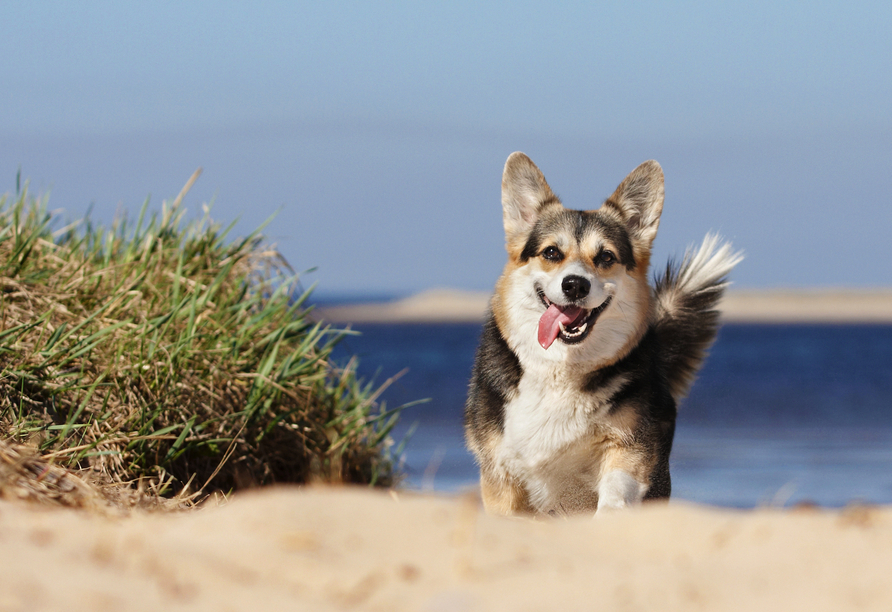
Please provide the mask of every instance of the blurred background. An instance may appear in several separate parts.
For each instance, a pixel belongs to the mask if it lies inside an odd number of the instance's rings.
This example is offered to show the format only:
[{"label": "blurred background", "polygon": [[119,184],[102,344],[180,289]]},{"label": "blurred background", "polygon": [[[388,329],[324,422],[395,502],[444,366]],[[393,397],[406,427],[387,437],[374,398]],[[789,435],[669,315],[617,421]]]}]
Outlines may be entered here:
[{"label": "blurred background", "polygon": [[508,153],[520,149],[531,155],[568,207],[596,207],[637,164],[653,157],[665,167],[667,196],[656,262],[717,229],[748,252],[734,279],[739,287],[892,285],[892,242],[886,237],[892,221],[892,4],[757,1],[736,5],[703,2],[431,3],[403,2],[47,2],[4,2],[0,73],[0,192],[15,191],[18,170],[34,192],[50,195],[50,205],[78,218],[92,205],[94,218],[105,221],[121,210],[136,211],[148,195],[156,207],[175,196],[197,166],[205,169],[185,203],[196,215],[207,200],[220,221],[242,220],[237,230],[246,234],[271,215],[278,214],[268,233],[297,271],[317,267],[318,296],[401,295],[433,287],[490,289],[503,264],[499,193],[501,170]]},{"label": "blurred background", "polygon": [[[530,155],[569,208],[595,208],[636,165],[654,157],[666,173],[666,200],[654,261],[660,262],[717,229],[748,255],[732,276],[737,288],[888,287],[892,284],[892,36],[892,3],[762,2],[734,4],[705,2],[447,2],[50,2],[4,2],[0,57],[0,193],[17,191],[17,176],[72,220],[89,211],[97,222],[174,198],[197,166],[205,170],[184,202],[194,216],[210,201],[213,217],[245,234],[276,214],[266,233],[297,271],[318,268],[306,278],[323,302],[397,297],[436,287],[489,291],[504,264],[499,188],[504,160],[515,149]],[[733,326],[724,328],[711,360],[681,413],[673,467],[677,492],[686,499],[737,506],[810,500],[837,506],[854,499],[891,503],[892,326]],[[343,344],[343,357],[360,353],[365,374],[386,378],[407,366],[411,369],[384,397],[392,405],[428,396],[432,403],[407,410],[397,436],[419,423],[405,455],[410,485],[451,490],[473,485],[476,470],[460,439],[462,403],[479,325],[370,326]]]}]

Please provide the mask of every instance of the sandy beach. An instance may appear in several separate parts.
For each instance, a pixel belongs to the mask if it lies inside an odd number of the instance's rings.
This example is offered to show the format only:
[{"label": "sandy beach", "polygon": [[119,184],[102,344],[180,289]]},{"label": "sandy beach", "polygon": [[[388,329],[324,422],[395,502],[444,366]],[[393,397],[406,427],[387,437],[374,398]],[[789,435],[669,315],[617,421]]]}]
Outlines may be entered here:
[{"label": "sandy beach", "polygon": [[[723,300],[721,307],[724,322],[792,323],[892,323],[892,289],[772,289],[768,290],[730,290]],[[326,307],[318,310],[317,315],[322,319],[336,323],[482,322],[490,297],[490,293],[443,289],[435,289],[393,302],[379,302]]]},{"label": "sandy beach", "polygon": [[178,514],[139,514],[126,518],[106,518],[82,511],[39,508],[16,502],[0,501],[0,610],[420,610],[443,611],[486,610],[892,610],[892,582],[887,577],[892,561],[892,510],[862,507],[831,511],[814,509],[731,511],[670,502],[601,517],[539,520],[498,518],[484,515],[475,497],[439,497],[361,489],[281,488],[240,494],[224,505]]},{"label": "sandy beach", "polygon": [[[741,511],[694,505],[678,499],[595,518],[583,516],[566,519],[499,518],[485,515],[475,493],[452,496],[340,487],[282,487],[238,493],[224,502],[179,512],[106,512],[94,509],[53,508],[17,500],[0,499],[0,612],[43,610],[305,610],[448,611],[505,610],[704,610],[709,611],[892,610],[892,508],[853,505],[838,511],[805,506]],[[732,292],[724,304],[726,321],[892,322],[892,291]],[[480,321],[489,295],[438,290],[394,303],[324,309],[320,316],[338,322]]]}]

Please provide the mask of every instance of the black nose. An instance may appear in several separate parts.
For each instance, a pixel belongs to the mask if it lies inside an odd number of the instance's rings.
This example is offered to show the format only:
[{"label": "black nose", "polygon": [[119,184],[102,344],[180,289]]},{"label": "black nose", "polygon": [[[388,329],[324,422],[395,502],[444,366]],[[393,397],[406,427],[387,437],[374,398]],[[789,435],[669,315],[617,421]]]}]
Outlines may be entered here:
[{"label": "black nose", "polygon": [[565,277],[562,281],[562,290],[566,297],[571,300],[579,300],[585,298],[589,293],[591,286],[591,282],[580,276],[574,275]]}]

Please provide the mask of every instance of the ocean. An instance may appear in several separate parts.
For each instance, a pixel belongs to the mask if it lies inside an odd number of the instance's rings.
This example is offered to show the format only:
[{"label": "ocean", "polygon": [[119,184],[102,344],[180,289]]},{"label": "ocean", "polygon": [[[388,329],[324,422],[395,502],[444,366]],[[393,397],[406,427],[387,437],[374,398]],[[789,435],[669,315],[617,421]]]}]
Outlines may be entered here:
[{"label": "ocean", "polygon": [[[801,503],[837,508],[851,503],[892,504],[892,325],[725,324],[689,396],[680,405],[671,465],[674,499],[727,507],[786,506]],[[453,493],[477,486],[477,469],[463,442],[462,417],[467,385],[481,328],[476,324],[364,324],[353,326],[362,335],[345,337],[335,353],[339,361],[356,354],[360,359],[359,372],[365,378],[381,382],[403,370],[409,369],[381,396],[389,408],[427,397],[430,402],[405,409],[392,437],[399,442],[411,431],[402,456],[407,488]]]}]

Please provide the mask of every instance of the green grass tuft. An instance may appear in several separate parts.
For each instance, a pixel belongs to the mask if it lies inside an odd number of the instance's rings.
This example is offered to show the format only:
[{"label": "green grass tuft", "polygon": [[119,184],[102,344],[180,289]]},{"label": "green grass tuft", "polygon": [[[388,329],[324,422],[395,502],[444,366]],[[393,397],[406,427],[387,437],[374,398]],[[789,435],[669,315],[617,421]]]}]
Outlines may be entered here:
[{"label": "green grass tuft", "polygon": [[179,198],[156,215],[144,204],[135,222],[123,216],[107,228],[85,220],[55,229],[61,218],[47,211],[46,201],[29,196],[26,185],[19,195],[0,197],[0,438],[34,448],[43,459],[109,483],[128,483],[161,495],[231,490],[270,483],[321,481],[391,485],[396,477],[388,435],[399,414],[376,402],[382,388],[356,378],[354,361],[341,369],[330,362],[332,349],[344,333],[313,319],[306,305],[309,290],[295,300],[299,280],[276,250],[267,246],[258,231],[243,239],[229,239],[229,230],[211,221],[206,208],[202,219],[186,222]]}]

